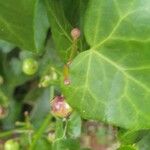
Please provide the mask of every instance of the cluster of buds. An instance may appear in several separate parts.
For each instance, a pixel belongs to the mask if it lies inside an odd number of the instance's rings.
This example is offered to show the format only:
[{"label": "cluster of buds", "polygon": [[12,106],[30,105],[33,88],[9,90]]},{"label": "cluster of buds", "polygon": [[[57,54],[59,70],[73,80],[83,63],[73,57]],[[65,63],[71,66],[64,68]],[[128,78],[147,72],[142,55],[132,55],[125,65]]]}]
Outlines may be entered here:
[{"label": "cluster of buds", "polygon": [[46,75],[41,78],[39,85],[39,87],[45,87],[43,88],[47,87],[52,83],[57,80],[58,76],[54,68],[52,66],[50,69],[50,72],[46,74]]}]

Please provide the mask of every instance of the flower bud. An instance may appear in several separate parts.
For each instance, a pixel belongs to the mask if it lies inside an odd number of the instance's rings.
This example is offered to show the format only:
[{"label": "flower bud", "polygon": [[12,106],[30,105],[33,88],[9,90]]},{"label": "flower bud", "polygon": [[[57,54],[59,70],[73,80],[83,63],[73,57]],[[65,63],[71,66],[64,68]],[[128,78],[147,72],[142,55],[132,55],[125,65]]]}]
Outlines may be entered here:
[{"label": "flower bud", "polygon": [[58,117],[65,118],[69,116],[72,111],[72,109],[69,104],[65,101],[63,96],[57,96],[52,100],[51,105],[51,111],[53,115]]},{"label": "flower bud", "polygon": [[78,28],[74,28],[73,30],[72,28],[71,35],[74,40],[77,40],[80,36],[80,30]]},{"label": "flower bud", "polygon": [[49,85],[57,80],[58,76],[54,68],[51,68],[50,72],[43,76],[40,81],[39,86],[40,87],[48,87]]},{"label": "flower bud", "polygon": [[49,132],[48,135],[48,139],[50,142],[54,142],[55,138],[55,132]]}]

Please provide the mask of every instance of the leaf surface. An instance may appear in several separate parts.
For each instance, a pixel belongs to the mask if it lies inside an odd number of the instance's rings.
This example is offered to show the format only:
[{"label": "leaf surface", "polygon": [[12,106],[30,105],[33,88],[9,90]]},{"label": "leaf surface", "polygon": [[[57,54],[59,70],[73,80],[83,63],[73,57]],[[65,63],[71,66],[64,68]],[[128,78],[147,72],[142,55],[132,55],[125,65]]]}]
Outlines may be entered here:
[{"label": "leaf surface", "polygon": [[56,46],[58,54],[65,63],[67,61],[67,57],[71,49],[72,44],[72,40],[70,36],[70,33],[72,28],[70,24],[66,18],[66,16],[65,16],[62,4],[63,2],[59,0],[45,0],[45,4],[47,9],[47,12],[51,28],[52,32],[52,36]]},{"label": "leaf surface", "polygon": [[0,39],[13,43],[21,48],[35,52],[37,52],[41,51],[44,45],[44,43],[48,26],[48,23],[46,13],[44,9],[44,6],[42,2],[38,0],[5,0],[7,1],[0,0]]},{"label": "leaf surface", "polygon": [[150,43],[150,0],[128,0],[124,1],[118,0],[90,0],[85,16],[85,23],[84,25],[85,37],[91,48],[77,56],[71,66],[70,73],[71,85],[64,88],[64,92],[71,106],[78,110],[84,118],[105,121],[112,124],[129,129],[145,129],[150,128],[150,88],[150,49],[149,51]]}]

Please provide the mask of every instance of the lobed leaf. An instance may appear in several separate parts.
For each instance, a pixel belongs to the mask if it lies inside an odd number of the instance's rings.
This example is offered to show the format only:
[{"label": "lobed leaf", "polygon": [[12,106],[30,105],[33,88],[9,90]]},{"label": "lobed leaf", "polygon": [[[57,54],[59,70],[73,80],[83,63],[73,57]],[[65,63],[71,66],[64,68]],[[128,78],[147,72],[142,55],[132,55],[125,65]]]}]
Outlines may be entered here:
[{"label": "lobed leaf", "polygon": [[45,10],[44,11],[44,6],[42,2],[38,0],[5,0],[7,1],[0,0],[0,39],[10,42],[20,47],[21,48],[29,50],[34,52],[38,52],[42,50],[44,43],[48,26],[48,23]]},{"label": "lobed leaf", "polygon": [[70,73],[71,85],[64,88],[64,91],[69,103],[73,107],[80,112],[83,118],[101,120],[124,128],[137,130],[150,128],[150,100],[150,49],[149,51],[150,43],[150,1],[148,0],[128,0],[124,1],[118,0],[90,0],[85,17],[85,23],[84,28],[86,39],[91,47],[90,50],[84,52],[78,55],[71,66]]}]

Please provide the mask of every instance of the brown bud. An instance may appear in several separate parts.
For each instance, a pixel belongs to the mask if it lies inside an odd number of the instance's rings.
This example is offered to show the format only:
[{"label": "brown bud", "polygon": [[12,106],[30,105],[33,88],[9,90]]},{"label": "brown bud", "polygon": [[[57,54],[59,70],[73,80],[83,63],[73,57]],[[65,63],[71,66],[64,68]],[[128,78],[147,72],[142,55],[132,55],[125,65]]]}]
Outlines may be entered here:
[{"label": "brown bud", "polygon": [[74,40],[77,40],[80,36],[80,30],[78,28],[74,28],[73,30],[72,28],[71,35]]}]

